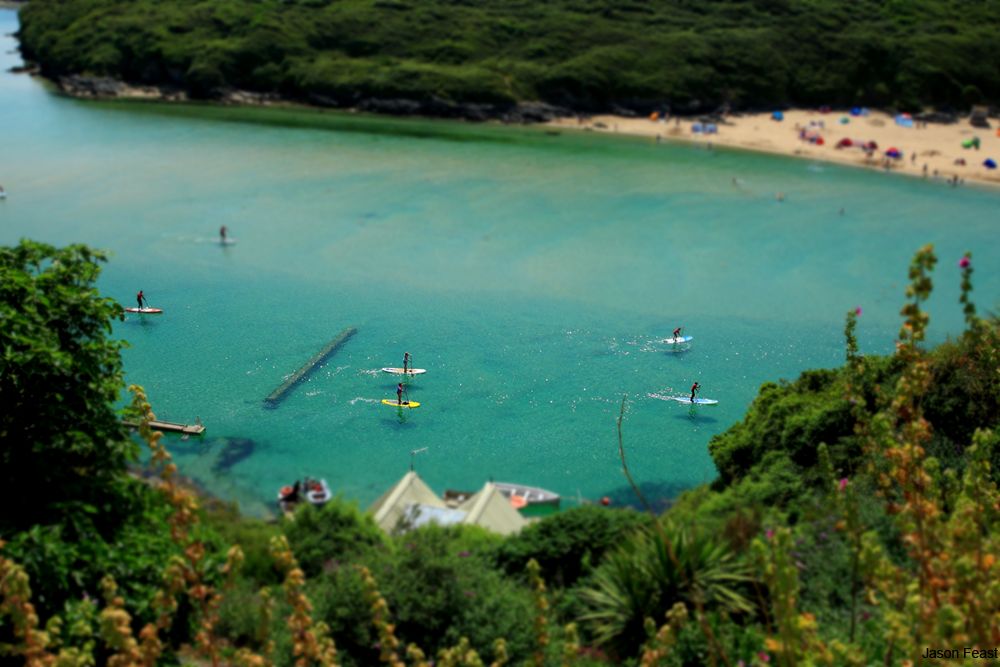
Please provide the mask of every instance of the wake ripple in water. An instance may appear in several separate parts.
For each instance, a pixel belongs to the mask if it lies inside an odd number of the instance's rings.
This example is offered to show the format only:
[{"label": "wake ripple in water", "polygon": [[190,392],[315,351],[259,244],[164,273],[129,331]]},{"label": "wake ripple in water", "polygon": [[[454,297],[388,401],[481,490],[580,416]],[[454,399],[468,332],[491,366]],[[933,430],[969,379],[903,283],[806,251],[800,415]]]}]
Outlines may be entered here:
[{"label": "wake ripple in water", "polygon": [[363,397],[356,397],[350,400],[349,404],[353,406],[360,401],[365,403],[374,404],[378,403],[379,401],[378,399],[374,399]]},{"label": "wake ripple in water", "polygon": [[677,395],[672,389],[668,388],[662,392],[652,393],[648,393],[646,397],[659,400],[672,400],[672,397]]}]

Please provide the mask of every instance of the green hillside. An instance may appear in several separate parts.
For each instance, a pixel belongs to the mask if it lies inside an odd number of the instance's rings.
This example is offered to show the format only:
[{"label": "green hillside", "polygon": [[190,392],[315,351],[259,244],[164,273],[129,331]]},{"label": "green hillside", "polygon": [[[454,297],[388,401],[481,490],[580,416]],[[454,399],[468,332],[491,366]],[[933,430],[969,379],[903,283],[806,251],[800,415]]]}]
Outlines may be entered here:
[{"label": "green hillside", "polygon": [[782,105],[868,105],[920,109],[926,106],[965,109],[971,104],[1000,102],[999,2],[995,0],[639,0],[244,0],[33,0],[21,10],[23,53],[50,77],[83,74],[172,87],[210,98],[226,87],[266,93],[328,106],[370,106],[380,110],[474,117],[496,115],[518,102],[540,102],[580,111],[671,109],[676,112],[708,111],[727,103],[734,108],[764,108]]},{"label": "green hillside", "polygon": [[[960,260],[961,299],[968,327],[958,338],[928,350],[922,348],[935,256],[928,246],[914,257],[897,352],[889,357],[862,357],[854,336],[857,313],[847,315],[845,366],[806,373],[793,382],[765,383],[743,421],[712,439],[709,448],[721,475],[713,485],[690,490],[662,516],[590,505],[555,514],[506,539],[473,526],[429,527],[385,536],[370,517],[342,498],[271,524],[254,521],[186,489],[160,435],[148,429],[152,408],[136,386],[129,416],[142,422],[139,438],[126,434],[112,405],[122,389],[121,344],[110,340],[110,322],[123,311],[93,287],[105,256],[78,245],[62,249],[26,242],[0,251],[0,347],[3,351],[0,396],[11,409],[0,413],[0,495],[9,511],[0,515],[0,655],[6,664],[87,666],[193,664],[274,665],[430,665],[493,665],[578,666],[824,665],[917,664],[926,647],[966,647],[994,660],[1000,624],[1000,493],[996,487],[1000,465],[1000,322],[979,318],[971,301],[971,257]],[[137,463],[137,442],[146,444],[155,486],[125,472]],[[623,452],[629,452],[628,419],[620,421]],[[23,489],[46,489],[25,504]]]}]

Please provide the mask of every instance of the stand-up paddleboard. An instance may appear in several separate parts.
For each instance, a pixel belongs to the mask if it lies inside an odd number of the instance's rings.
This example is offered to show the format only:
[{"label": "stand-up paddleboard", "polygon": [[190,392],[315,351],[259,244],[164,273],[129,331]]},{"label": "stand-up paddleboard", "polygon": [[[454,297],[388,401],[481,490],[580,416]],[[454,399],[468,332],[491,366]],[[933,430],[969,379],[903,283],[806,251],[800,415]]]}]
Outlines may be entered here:
[{"label": "stand-up paddleboard", "polygon": [[679,336],[681,337],[663,339],[662,342],[666,344],[677,344],[689,342],[693,339],[693,336]]},{"label": "stand-up paddleboard", "polygon": [[131,307],[123,309],[127,312],[141,314],[163,314],[163,309],[144,307],[146,308],[139,308]]},{"label": "stand-up paddleboard", "polygon": [[416,408],[420,406],[420,403],[415,401],[405,401],[399,404],[396,400],[386,399],[382,399],[381,402],[384,405],[401,408]]},{"label": "stand-up paddleboard", "polygon": [[718,401],[713,399],[699,398],[695,398],[693,402],[689,396],[667,396],[669,397],[661,397],[666,400],[672,400],[681,403],[691,405],[714,405],[718,404]]},{"label": "stand-up paddleboard", "polygon": [[234,238],[227,238],[225,239],[218,239],[217,243],[224,246],[235,245],[238,241]]},{"label": "stand-up paddleboard", "polygon": [[405,371],[399,367],[386,367],[381,369],[382,372],[398,375],[417,375],[427,373],[426,369],[412,368]]}]

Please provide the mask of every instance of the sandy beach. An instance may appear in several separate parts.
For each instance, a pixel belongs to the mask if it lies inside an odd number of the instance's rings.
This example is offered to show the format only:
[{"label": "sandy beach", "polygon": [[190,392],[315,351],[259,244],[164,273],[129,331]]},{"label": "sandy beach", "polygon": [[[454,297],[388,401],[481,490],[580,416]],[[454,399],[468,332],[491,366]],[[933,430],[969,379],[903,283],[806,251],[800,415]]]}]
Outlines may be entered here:
[{"label": "sandy beach", "polygon": [[[1000,169],[988,169],[982,164],[988,157],[1000,162],[1000,140],[995,119],[990,129],[973,127],[966,117],[954,124],[922,124],[916,121],[911,128],[897,124],[892,116],[875,110],[864,116],[853,116],[843,111],[790,110],[783,112],[783,121],[773,120],[770,113],[726,116],[713,135],[694,132],[695,119],[672,118],[668,120],[600,115],[581,121],[571,118],[553,120],[549,125],[562,128],[628,134],[671,140],[680,140],[759,151],[902,173],[920,178],[982,182],[996,186],[1000,185]],[[874,141],[878,147],[870,156],[856,144]],[[962,144],[976,137],[980,140],[980,148],[963,148]],[[902,153],[901,159],[886,158],[886,151],[893,147]],[[851,147],[836,147],[844,139],[851,139]],[[822,143],[817,143],[816,137],[822,137]]]}]

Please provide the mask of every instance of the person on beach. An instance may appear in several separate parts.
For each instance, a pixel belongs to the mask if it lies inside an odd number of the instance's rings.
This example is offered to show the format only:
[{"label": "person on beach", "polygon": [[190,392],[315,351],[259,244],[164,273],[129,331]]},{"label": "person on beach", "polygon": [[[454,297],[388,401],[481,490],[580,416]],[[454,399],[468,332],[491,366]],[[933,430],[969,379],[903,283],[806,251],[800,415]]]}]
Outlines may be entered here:
[{"label": "person on beach", "polygon": [[682,329],[682,327],[678,327],[673,330],[673,332],[672,336],[675,341],[680,337]]},{"label": "person on beach", "polygon": [[227,239],[227,228],[224,224],[220,228],[220,239],[221,243],[225,243]]},{"label": "person on beach", "polygon": [[701,386],[698,382],[694,382],[691,388],[691,393],[690,402],[694,404],[695,400],[697,391],[700,390]]},{"label": "person on beach", "polygon": [[403,385],[401,381],[397,386],[396,390],[397,396],[397,404],[402,406],[403,402],[402,398],[403,390]]},{"label": "person on beach", "polygon": [[410,354],[408,352],[404,352],[403,371],[404,375],[409,371],[407,370],[411,360]]}]

